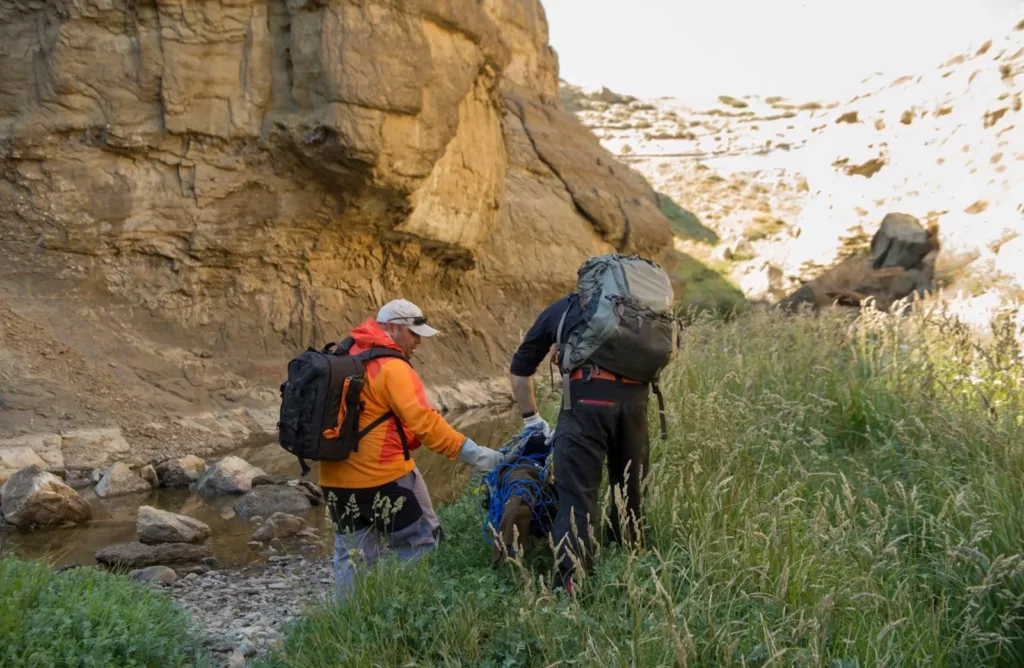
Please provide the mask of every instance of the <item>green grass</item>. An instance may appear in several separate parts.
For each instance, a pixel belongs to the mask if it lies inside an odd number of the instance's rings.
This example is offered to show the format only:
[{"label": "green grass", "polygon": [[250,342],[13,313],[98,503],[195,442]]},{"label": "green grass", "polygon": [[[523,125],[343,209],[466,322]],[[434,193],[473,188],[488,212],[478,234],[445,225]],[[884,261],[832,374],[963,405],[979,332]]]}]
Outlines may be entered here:
[{"label": "green grass", "polygon": [[902,317],[872,314],[856,322],[841,313],[789,318],[758,310],[729,321],[700,319],[682,333],[680,355],[663,380],[672,418],[668,442],[655,441],[648,488],[646,545],[634,551],[602,551],[594,575],[580,584],[578,601],[554,597],[545,586],[551,563],[549,546],[534,546],[525,563],[494,572],[480,532],[481,511],[471,494],[441,512],[450,540],[422,563],[405,567],[390,561],[364,579],[351,602],[315,610],[292,627],[282,647],[260,665],[271,666],[861,666],[1018,666],[1024,664],[1024,559],[1024,444],[1020,352],[1005,321],[982,343],[943,314],[921,312]]},{"label": "green grass", "polygon": [[170,599],[144,586],[130,583],[126,578],[91,568],[80,568],[58,573],[43,565],[8,557],[0,560],[0,665],[12,668],[23,666],[85,666],[152,667],[212,665],[189,632],[189,618]]}]

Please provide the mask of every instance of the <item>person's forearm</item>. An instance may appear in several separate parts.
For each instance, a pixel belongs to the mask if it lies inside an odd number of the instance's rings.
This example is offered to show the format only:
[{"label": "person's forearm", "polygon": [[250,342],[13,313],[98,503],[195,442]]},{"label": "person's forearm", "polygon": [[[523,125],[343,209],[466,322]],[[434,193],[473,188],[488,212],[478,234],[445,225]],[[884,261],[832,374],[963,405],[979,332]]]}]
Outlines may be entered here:
[{"label": "person's forearm", "polygon": [[526,377],[510,374],[510,382],[512,393],[520,409],[524,414],[537,411],[537,407],[532,377]]}]

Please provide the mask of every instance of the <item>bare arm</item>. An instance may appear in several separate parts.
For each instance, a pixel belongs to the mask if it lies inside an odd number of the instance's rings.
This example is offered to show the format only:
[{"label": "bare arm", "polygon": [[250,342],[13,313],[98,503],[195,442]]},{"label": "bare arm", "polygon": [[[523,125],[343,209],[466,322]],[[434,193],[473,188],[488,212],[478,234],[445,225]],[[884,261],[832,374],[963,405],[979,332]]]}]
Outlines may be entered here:
[{"label": "bare arm", "polygon": [[512,393],[522,413],[537,412],[537,405],[535,396],[534,385],[532,377],[518,376],[514,374],[509,374],[510,384]]}]

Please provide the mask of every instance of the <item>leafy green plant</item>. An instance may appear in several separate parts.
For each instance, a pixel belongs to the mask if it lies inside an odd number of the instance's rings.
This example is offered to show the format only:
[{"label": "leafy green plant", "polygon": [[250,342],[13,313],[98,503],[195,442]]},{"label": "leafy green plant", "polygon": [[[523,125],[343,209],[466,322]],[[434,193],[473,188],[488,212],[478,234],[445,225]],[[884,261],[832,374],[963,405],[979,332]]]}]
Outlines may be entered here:
[{"label": "leafy green plant", "polygon": [[189,631],[189,617],[168,598],[142,585],[131,583],[124,577],[85,567],[57,573],[43,565],[8,557],[0,560],[0,666],[117,666],[148,667],[213,665]]}]

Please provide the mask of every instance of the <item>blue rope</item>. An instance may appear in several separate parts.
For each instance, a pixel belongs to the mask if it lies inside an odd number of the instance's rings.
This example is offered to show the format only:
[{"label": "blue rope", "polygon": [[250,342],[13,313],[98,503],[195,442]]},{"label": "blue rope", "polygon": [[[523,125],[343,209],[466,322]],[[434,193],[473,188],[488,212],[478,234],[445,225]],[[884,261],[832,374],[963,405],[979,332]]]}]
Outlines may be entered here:
[{"label": "blue rope", "polygon": [[[531,532],[543,535],[550,531],[550,510],[554,508],[556,502],[550,485],[545,484],[550,472],[550,468],[553,458],[547,453],[540,453],[524,456],[519,454],[529,436],[529,432],[515,436],[499,450],[506,457],[505,461],[489,473],[484,479],[484,491],[488,496],[487,514],[482,527],[485,541],[488,546],[493,545],[491,529],[497,532],[504,514],[506,502],[517,496],[523,499],[531,510]],[[539,468],[539,480],[510,479],[510,475],[518,468],[525,466]]]}]

